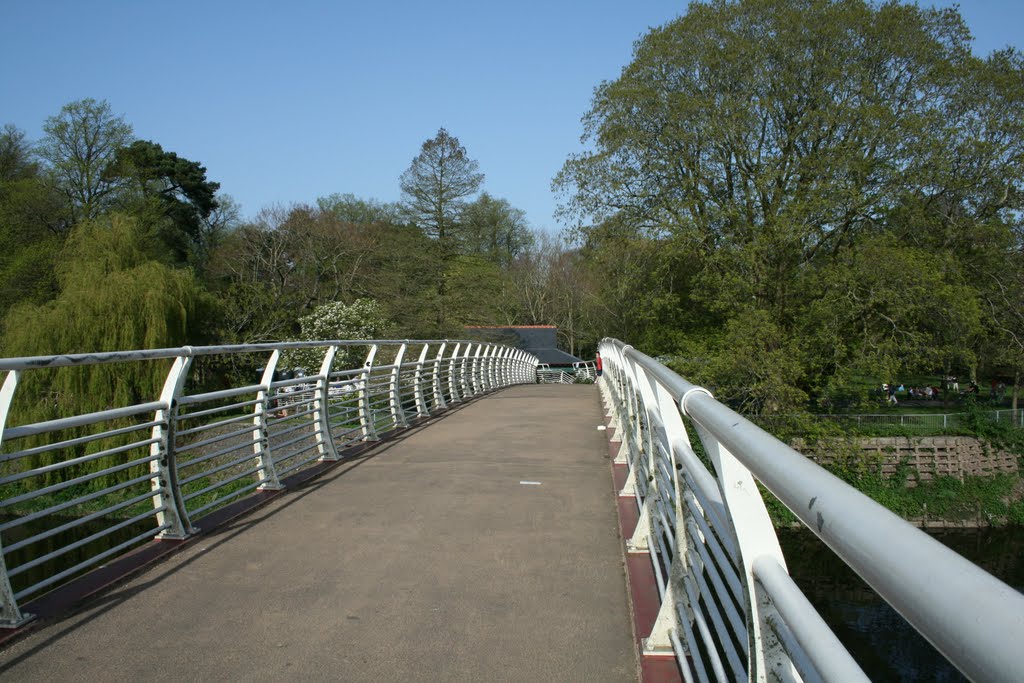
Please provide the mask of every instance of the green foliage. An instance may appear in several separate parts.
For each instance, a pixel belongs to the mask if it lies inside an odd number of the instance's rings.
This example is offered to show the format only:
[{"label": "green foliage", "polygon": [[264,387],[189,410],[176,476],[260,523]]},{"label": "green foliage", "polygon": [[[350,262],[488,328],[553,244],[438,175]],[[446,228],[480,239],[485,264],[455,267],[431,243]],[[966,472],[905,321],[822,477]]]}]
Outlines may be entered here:
[{"label": "green foliage", "polygon": [[717,394],[735,406],[758,414],[866,403],[861,378],[876,384],[913,373],[976,375],[979,370],[1017,375],[1024,360],[1024,284],[1020,245],[1024,204],[1024,57],[1010,49],[982,59],[971,56],[969,32],[956,9],[930,9],[898,2],[874,4],[859,0],[738,0],[691,4],[685,14],[638,40],[632,61],[617,79],[599,85],[583,125],[588,150],[569,159],[554,183],[588,260],[592,259],[611,331],[650,351],[671,354],[687,375],[714,386]]},{"label": "green foliage", "polygon": [[204,222],[217,207],[216,193],[220,184],[206,180],[206,169],[198,163],[180,157],[173,152],[164,151],[158,143],[139,140],[116,151],[113,160],[103,169],[103,178],[110,182],[125,181],[130,185],[122,193],[122,203],[127,203],[135,192],[141,199],[154,201],[160,214],[167,218],[166,229],[161,231],[161,237],[179,263],[195,262],[198,255],[205,253]]},{"label": "green foliage", "polygon": [[[5,321],[4,352],[12,356],[25,356],[173,347],[197,341],[197,321],[209,316],[213,305],[189,271],[176,270],[153,259],[154,242],[150,228],[129,216],[116,215],[78,225],[69,238],[59,269],[60,295],[41,305],[21,304],[12,308]],[[18,392],[23,401],[12,408],[12,425],[98,411],[114,406],[128,406],[157,399],[168,368],[165,362],[96,365],[27,373]],[[94,463],[53,472],[46,479],[61,481],[83,472],[125,463],[129,454],[107,456]],[[127,442],[125,437],[92,442],[77,454],[84,455]],[[96,479],[91,485],[101,488],[130,475],[128,471]],[[39,456],[33,466],[52,464],[53,452]]]},{"label": "green foliage", "polygon": [[114,159],[117,151],[131,142],[133,129],[123,118],[114,114],[108,102],[85,98],[65,105],[58,114],[47,119],[43,126],[45,135],[37,148],[38,155],[46,162],[54,184],[65,197],[76,221],[95,218],[110,205],[111,200],[118,189],[118,179],[104,176],[104,170]]}]

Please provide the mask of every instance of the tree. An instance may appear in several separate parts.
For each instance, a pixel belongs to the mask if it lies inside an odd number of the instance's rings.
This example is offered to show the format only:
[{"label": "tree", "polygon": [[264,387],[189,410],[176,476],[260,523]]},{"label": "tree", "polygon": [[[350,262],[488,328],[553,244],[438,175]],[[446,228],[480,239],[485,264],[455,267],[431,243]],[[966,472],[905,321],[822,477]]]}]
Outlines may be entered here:
[{"label": "tree", "polygon": [[[685,321],[679,349],[697,348],[711,366],[726,367],[713,357],[747,347],[751,357],[780,362],[767,386],[778,387],[783,377],[809,396],[826,384],[822,373],[839,376],[872,357],[877,371],[933,370],[936,363],[971,368],[982,340],[978,322],[979,274],[999,251],[991,247],[1017,228],[1024,205],[1024,60],[1012,50],[981,59],[971,56],[969,32],[956,9],[928,9],[895,1],[875,4],[860,0],[718,0],[692,3],[685,15],[645,35],[618,80],[600,84],[583,125],[592,149],[568,159],[554,184],[563,197],[561,212],[576,221],[576,235],[584,244],[612,221],[680,255],[691,281],[681,293],[680,306],[701,313]],[[840,330],[830,326],[847,351],[828,361],[801,340],[827,312],[814,302],[842,300],[854,293],[861,297]],[[782,409],[800,396],[771,389],[760,402],[763,410]],[[743,329],[760,331],[781,355],[742,339]],[[948,324],[937,330],[928,313],[944,312]],[[801,360],[798,372],[787,365],[795,352]],[[896,334],[887,334],[884,319],[895,321]],[[913,267],[911,280],[894,270]]]},{"label": "tree", "polygon": [[420,153],[414,158],[410,167],[401,175],[400,182],[404,208],[410,221],[447,248],[453,240],[465,199],[478,191],[484,179],[477,162],[469,158],[466,151],[457,138],[440,128],[436,137],[423,143]]},{"label": "tree", "polygon": [[[335,340],[370,340],[384,338],[393,328],[380,304],[370,299],[357,299],[350,304],[337,301],[319,305],[309,314],[299,319],[301,331],[298,339],[308,341]],[[323,350],[293,350],[287,360],[309,371],[316,372],[323,357]],[[335,360],[335,368],[347,368],[358,367],[365,356],[365,349],[346,347],[339,350]]]},{"label": "tree", "polygon": [[479,255],[500,266],[507,267],[526,249],[531,245],[533,237],[526,220],[525,212],[512,206],[507,200],[493,197],[485,191],[474,201],[466,205],[462,211],[459,229],[463,253]]},{"label": "tree", "polygon": [[113,158],[103,171],[102,178],[112,184],[124,184],[121,203],[130,205],[140,201],[153,203],[157,211],[169,221],[161,236],[178,263],[197,262],[197,256],[206,252],[204,229],[208,218],[217,207],[216,193],[220,184],[206,179],[206,168],[196,162],[180,157],[176,153],[163,150],[162,146],[150,141],[138,140],[116,151]]},{"label": "tree", "polygon": [[37,148],[38,155],[47,162],[55,185],[67,199],[75,221],[94,218],[107,207],[121,178],[105,176],[104,171],[119,149],[128,145],[132,139],[132,127],[119,116],[115,116],[108,102],[87,98],[66,104],[59,114],[48,118],[43,127],[45,135]]},{"label": "tree", "polygon": [[450,326],[448,304],[450,289],[448,283],[450,266],[459,252],[458,228],[466,198],[478,191],[484,179],[477,162],[469,158],[465,149],[457,139],[441,127],[436,137],[423,143],[420,153],[400,178],[404,210],[409,221],[433,239],[437,265],[434,278],[437,296],[436,317],[436,333],[447,334]]},{"label": "tree", "polygon": [[12,124],[5,124],[0,134],[0,183],[4,183],[35,176],[37,172],[37,166],[31,146],[26,139],[25,133]]},{"label": "tree", "polygon": [[398,224],[401,220],[401,208],[398,204],[381,202],[374,199],[363,199],[348,193],[343,194],[335,193],[317,199],[317,206],[322,212],[329,213],[339,220],[356,224],[384,223],[391,224]]},{"label": "tree", "polygon": [[61,248],[61,237],[69,227],[70,219],[61,198],[40,174],[40,168],[34,153],[23,132],[8,123],[0,133],[0,321],[13,305],[22,302],[43,303],[57,294],[55,268]]}]

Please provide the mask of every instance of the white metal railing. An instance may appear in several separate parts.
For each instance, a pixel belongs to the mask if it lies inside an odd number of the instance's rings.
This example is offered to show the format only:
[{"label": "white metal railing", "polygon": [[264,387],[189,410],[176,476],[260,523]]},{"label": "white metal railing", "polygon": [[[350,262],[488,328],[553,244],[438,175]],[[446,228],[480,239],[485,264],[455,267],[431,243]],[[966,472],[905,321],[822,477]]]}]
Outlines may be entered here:
[{"label": "white metal railing", "polygon": [[537,369],[538,382],[543,384],[554,383],[564,384],[591,383],[596,379],[596,363],[592,360],[573,363],[571,372],[567,367],[563,368],[559,367],[551,368],[549,364],[540,364]]},{"label": "white metal railing", "polygon": [[[605,370],[599,384],[621,446],[616,462],[629,466],[628,478],[620,496],[635,497],[641,515],[628,551],[650,554],[662,601],[657,621],[644,641],[645,653],[674,653],[686,680],[866,680],[866,676],[789,577],[784,558],[758,488],[760,482],[962,672],[976,681],[1018,681],[1024,666],[1024,596],[871,500],[717,401],[705,389],[693,385],[649,357],[616,340],[605,339],[599,347]],[[705,460],[693,447],[701,444]]]},{"label": "white metal railing", "polygon": [[[885,425],[912,428],[945,429],[958,427],[962,420],[970,414],[964,413],[938,413],[904,414],[832,414],[814,415],[818,419],[829,420],[841,423],[864,425]],[[1002,409],[982,412],[980,416],[984,419],[994,422],[1020,426],[1024,426],[1024,409]]]},{"label": "white metal railing", "polygon": [[[194,520],[256,491],[282,488],[283,477],[317,463],[345,458],[346,449],[474,396],[508,385],[536,382],[537,360],[532,354],[506,346],[472,341],[345,340],[150,350],[0,360],[0,371],[6,372],[0,399],[0,626],[16,627],[30,617],[20,609],[27,599],[150,538],[183,538],[195,533]],[[139,402],[84,415],[66,415],[24,424],[10,424],[15,398],[28,403],[53,400],[17,392],[19,383],[44,378],[41,373],[88,372],[88,367],[111,363],[149,363],[154,372],[165,372],[162,391]],[[195,359],[263,363],[258,383],[196,391],[204,373],[196,370]],[[289,353],[321,354],[317,373],[281,373]]]}]

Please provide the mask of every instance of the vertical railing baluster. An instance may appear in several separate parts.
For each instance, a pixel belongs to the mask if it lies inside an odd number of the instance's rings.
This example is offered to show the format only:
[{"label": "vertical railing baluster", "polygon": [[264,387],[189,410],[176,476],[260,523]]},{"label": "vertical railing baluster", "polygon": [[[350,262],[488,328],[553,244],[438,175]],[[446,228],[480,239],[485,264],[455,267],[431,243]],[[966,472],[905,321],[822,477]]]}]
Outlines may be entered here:
[{"label": "vertical railing baluster", "polygon": [[456,403],[460,402],[465,392],[460,393],[461,383],[459,378],[460,374],[457,369],[459,363],[460,353],[462,342],[456,344],[448,363],[448,380],[451,402]]},{"label": "vertical railing baluster", "polygon": [[442,368],[447,342],[442,342],[439,348],[435,359],[433,362],[433,406],[435,411],[439,410],[443,410],[447,407],[444,396],[443,383]]},{"label": "vertical railing baluster", "polygon": [[398,428],[407,426],[407,422],[405,416],[401,398],[401,381],[402,365],[407,347],[407,343],[402,343],[399,348],[392,370],[391,375],[389,398],[391,415],[394,428]]},{"label": "vertical railing baluster", "polygon": [[176,429],[177,402],[181,396],[192,361],[191,347],[184,347],[190,354],[176,357],[168,373],[159,400],[163,407],[155,412],[154,421],[158,423],[152,429],[152,437],[156,442],[150,445],[150,454],[158,459],[150,461],[150,470],[154,477],[151,482],[158,526],[165,527],[157,538],[172,539],[182,539],[196,532],[190,525],[187,511],[178,482],[175,433]]},{"label": "vertical railing baluster", "polygon": [[[19,626],[33,619],[34,615],[22,612],[16,598],[10,582],[7,567],[6,557],[3,551],[2,539],[0,539],[0,625],[10,628]],[[12,370],[7,373],[0,392],[0,447],[4,443],[11,404],[20,378],[20,371]]]},{"label": "vertical railing baluster", "polygon": [[265,368],[261,381],[260,389],[257,395],[257,402],[254,407],[254,415],[253,446],[258,468],[257,473],[260,481],[259,490],[279,490],[284,487],[280,482],[277,474],[269,439],[269,428],[268,421],[272,408],[277,406],[272,406],[273,380],[282,352],[278,349],[273,352]]},{"label": "vertical railing baluster", "polygon": [[426,417],[429,413],[426,401],[423,385],[423,372],[427,355],[429,348],[429,344],[424,344],[418,358],[415,373],[415,383],[414,388],[417,416],[418,418]]},{"label": "vertical railing baluster", "polygon": [[359,387],[359,417],[364,441],[374,441],[379,440],[377,433],[373,408],[371,401],[371,388],[370,383],[373,365],[378,349],[378,344],[371,345],[364,363]]},{"label": "vertical railing baluster", "polygon": [[340,456],[336,448],[331,430],[330,413],[330,375],[338,349],[337,345],[329,345],[326,350],[319,372],[320,378],[317,385],[313,416],[314,423],[318,425],[318,431],[314,433],[321,462],[339,461]]}]

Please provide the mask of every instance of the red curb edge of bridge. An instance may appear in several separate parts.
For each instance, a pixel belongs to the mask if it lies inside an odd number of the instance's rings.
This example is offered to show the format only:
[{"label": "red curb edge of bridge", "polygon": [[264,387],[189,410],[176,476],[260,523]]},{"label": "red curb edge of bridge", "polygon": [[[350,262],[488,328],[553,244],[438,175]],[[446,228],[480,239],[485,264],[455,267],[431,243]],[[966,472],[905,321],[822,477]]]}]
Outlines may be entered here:
[{"label": "red curb edge of bridge", "polygon": [[302,485],[339,466],[350,463],[391,440],[402,437],[411,429],[422,425],[494,392],[488,392],[449,406],[427,417],[409,419],[406,428],[387,432],[377,441],[360,443],[346,449],[342,458],[332,461],[325,461],[282,479],[283,490],[257,491],[251,495],[192,522],[199,532],[184,539],[154,539],[134,550],[22,605],[23,614],[32,615],[32,619],[20,627],[0,630],[0,648],[57,619],[65,617],[86,606],[91,599],[133,578],[179,551],[208,536],[210,532],[223,527],[232,521],[263,507],[283,494],[299,492]]},{"label": "red curb edge of bridge", "polygon": [[628,476],[628,465],[613,463],[621,442],[614,440],[614,430],[609,429],[609,455],[613,459],[612,470],[626,575],[629,592],[635,643],[640,663],[640,679],[642,683],[678,683],[682,681],[682,675],[674,655],[656,656],[643,654],[642,640],[653,628],[660,606],[660,601],[654,571],[648,554],[628,553],[624,544],[632,535],[639,520],[639,513],[634,496],[619,496]]}]

